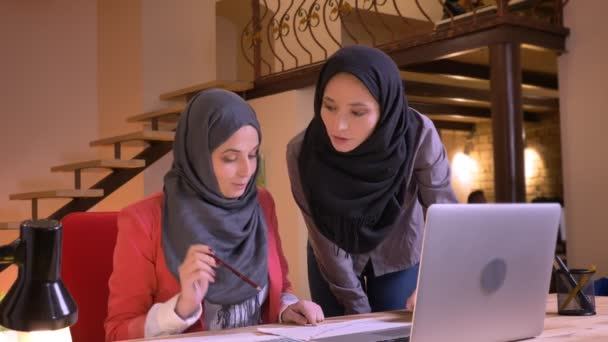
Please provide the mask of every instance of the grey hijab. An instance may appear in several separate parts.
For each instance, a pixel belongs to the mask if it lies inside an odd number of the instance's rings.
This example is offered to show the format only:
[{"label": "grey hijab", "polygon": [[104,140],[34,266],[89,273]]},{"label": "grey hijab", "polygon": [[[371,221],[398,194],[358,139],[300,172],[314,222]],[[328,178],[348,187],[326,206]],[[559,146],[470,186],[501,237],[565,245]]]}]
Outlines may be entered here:
[{"label": "grey hijab", "polygon": [[[162,215],[162,244],[168,268],[179,279],[178,267],[183,261],[190,246],[194,244],[204,244],[210,246],[220,258],[244,274],[263,288],[268,282],[266,225],[258,200],[254,174],[241,198],[227,199],[221,193],[213,170],[211,153],[241,127],[251,125],[260,133],[260,127],[253,109],[236,94],[220,89],[211,89],[200,92],[192,99],[182,114],[177,127],[173,149],[174,159],[171,170],[164,176],[164,205]],[[216,281],[210,285],[205,301],[223,307],[218,313],[218,319],[225,328],[259,323],[260,307],[256,290],[222,266],[216,268]]]}]

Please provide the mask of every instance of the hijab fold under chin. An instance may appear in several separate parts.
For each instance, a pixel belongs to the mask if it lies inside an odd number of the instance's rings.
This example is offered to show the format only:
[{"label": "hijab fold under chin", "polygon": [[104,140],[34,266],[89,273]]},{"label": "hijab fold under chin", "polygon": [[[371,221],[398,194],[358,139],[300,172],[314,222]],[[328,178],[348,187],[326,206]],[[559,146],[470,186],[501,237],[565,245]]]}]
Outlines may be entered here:
[{"label": "hijab fold under chin", "polygon": [[[316,88],[314,104],[314,117],[307,128],[298,162],[303,186],[316,227],[326,237],[348,253],[364,253],[373,249],[395,228],[393,223],[403,210],[401,205],[408,167],[411,167],[417,121],[413,119],[407,103],[398,67],[387,55],[378,49],[361,46],[350,46],[341,49],[328,59],[321,71]],[[381,114],[376,127],[370,137],[352,151],[345,153],[334,150],[320,115],[325,88],[330,79],[338,73],[350,73],[363,83],[379,104]]]}]

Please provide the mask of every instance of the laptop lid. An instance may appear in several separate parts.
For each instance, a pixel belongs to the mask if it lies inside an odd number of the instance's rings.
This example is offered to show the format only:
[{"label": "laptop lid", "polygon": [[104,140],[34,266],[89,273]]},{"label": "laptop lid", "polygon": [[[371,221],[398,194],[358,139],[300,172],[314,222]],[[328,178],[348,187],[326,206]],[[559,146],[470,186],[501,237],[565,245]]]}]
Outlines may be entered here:
[{"label": "laptop lid", "polygon": [[417,300],[414,314],[411,338],[413,342],[452,341],[509,341],[537,336],[542,332],[561,209],[558,204],[436,204],[428,208],[417,289]]}]

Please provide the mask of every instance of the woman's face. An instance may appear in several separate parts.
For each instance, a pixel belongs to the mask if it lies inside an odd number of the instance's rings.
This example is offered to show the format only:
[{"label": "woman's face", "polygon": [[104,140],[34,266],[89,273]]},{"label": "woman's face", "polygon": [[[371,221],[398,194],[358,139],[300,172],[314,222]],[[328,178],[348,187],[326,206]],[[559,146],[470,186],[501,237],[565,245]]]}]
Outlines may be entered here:
[{"label": "woman's face", "polygon": [[253,127],[248,125],[242,127],[238,130],[228,139],[216,148],[212,153],[212,159],[213,169],[222,195],[227,198],[238,198],[243,194],[252,176],[254,175],[257,168],[257,160],[259,144],[259,138],[257,130]]},{"label": "woman's face", "polygon": [[348,73],[338,73],[330,79],[326,86],[323,96],[321,108],[321,117],[326,128],[329,137],[334,148],[340,152],[349,152],[353,150],[365,141],[373,132],[380,118],[380,110],[379,105],[365,85],[354,76]]}]

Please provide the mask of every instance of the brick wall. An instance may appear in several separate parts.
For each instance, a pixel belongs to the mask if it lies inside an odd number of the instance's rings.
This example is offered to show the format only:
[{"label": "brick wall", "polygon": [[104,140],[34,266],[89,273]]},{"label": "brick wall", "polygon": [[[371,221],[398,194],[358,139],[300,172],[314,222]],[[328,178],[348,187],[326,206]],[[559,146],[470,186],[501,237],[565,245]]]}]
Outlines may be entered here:
[{"label": "brick wall", "polygon": [[487,199],[492,202],[495,200],[494,181],[493,141],[491,123],[487,122],[488,123],[480,123],[476,125],[476,129],[471,138],[469,143],[470,149],[469,156],[478,162],[478,173],[474,181],[474,189],[479,189],[483,190]]},{"label": "brick wall", "polygon": [[[527,201],[539,196],[552,197],[563,197],[563,188],[561,158],[561,149],[559,117],[556,115],[537,123],[528,123],[525,128],[526,134],[526,146],[528,153],[532,150],[537,152],[540,161],[534,169],[527,167],[526,191]],[[526,158],[536,157],[529,154]]]},{"label": "brick wall", "polygon": [[[553,115],[538,122],[525,122],[526,150],[526,198],[529,202],[535,197],[541,196],[550,197],[563,197],[559,119],[557,115]],[[494,170],[491,122],[485,122],[476,124],[476,130],[471,134],[455,134],[451,131],[442,130],[441,134],[448,151],[448,155],[451,159],[459,152],[464,152],[468,149],[468,156],[477,162],[477,171],[472,176],[469,187],[473,190],[482,189],[489,201],[495,201],[494,182]],[[463,188],[458,178],[453,178],[454,188]],[[459,139],[459,141],[448,141],[446,137],[452,140]],[[452,168],[456,167],[452,162]],[[457,169],[452,172],[458,173]]]}]

